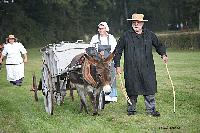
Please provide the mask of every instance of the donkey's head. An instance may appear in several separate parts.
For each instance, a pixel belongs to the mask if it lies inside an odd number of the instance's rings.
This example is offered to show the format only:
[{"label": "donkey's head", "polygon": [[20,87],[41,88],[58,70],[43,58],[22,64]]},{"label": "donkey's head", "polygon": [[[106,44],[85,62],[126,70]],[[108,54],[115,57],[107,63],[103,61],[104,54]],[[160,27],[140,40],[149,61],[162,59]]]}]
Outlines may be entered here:
[{"label": "donkey's head", "polygon": [[85,55],[86,58],[94,69],[91,69],[91,74],[93,78],[96,83],[97,87],[101,87],[103,90],[105,94],[110,94],[111,90],[111,85],[110,87],[111,79],[110,64],[109,64],[112,59],[113,59],[114,53],[113,53],[109,55],[106,59],[102,58],[99,60],[97,60],[91,57],[92,56]]}]

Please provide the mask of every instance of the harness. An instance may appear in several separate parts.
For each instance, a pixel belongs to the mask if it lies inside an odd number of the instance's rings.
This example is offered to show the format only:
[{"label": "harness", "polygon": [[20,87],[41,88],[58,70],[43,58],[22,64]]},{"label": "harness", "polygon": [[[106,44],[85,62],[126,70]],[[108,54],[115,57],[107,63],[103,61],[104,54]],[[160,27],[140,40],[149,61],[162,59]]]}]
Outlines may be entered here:
[{"label": "harness", "polygon": [[70,68],[68,70],[72,71],[76,73],[81,77],[82,77],[81,79],[85,82],[96,88],[98,85],[98,81],[97,83],[93,77],[92,78],[91,72],[91,68],[92,64],[85,56],[84,58],[84,54],[80,54],[82,55],[78,56],[78,59],[77,57],[75,62],[71,62],[70,64]]},{"label": "harness", "polygon": [[[95,74],[97,74],[96,67],[96,62],[98,65],[98,62],[93,61],[86,57],[88,55],[89,55],[91,59],[92,58],[97,61],[98,60],[96,56],[99,56],[97,55],[96,55],[96,51],[92,51],[95,50],[95,48],[90,48],[86,49],[86,51],[87,55],[83,54],[77,55],[72,61],[69,65],[68,71],[74,71],[72,72],[79,76],[78,78],[82,80],[82,81],[87,83],[93,87],[96,88],[100,85],[101,81],[97,75]],[[100,59],[99,62],[104,61]]]},{"label": "harness", "polygon": [[92,65],[86,57],[85,60],[82,66],[82,74],[83,78],[87,83],[96,88],[98,86],[98,82],[95,81],[91,74],[91,65]]}]

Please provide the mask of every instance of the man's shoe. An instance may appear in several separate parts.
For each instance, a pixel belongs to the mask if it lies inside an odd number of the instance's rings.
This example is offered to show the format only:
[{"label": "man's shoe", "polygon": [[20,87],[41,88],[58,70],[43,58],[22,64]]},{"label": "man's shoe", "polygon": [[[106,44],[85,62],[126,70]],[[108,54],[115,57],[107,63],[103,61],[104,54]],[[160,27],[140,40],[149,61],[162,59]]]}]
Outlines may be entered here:
[{"label": "man's shoe", "polygon": [[149,113],[148,114],[154,117],[160,117],[160,113],[158,111],[154,111]]}]

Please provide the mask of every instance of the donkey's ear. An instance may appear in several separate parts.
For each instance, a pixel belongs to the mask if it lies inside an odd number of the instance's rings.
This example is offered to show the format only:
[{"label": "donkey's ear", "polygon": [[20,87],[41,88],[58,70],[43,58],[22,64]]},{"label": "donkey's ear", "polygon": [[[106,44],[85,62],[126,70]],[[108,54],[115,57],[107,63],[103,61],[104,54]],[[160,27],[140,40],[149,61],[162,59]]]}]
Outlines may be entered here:
[{"label": "donkey's ear", "polygon": [[84,56],[91,64],[97,64],[99,62],[97,60],[85,53]]},{"label": "donkey's ear", "polygon": [[104,63],[109,63],[113,58],[115,54],[115,51],[113,51],[104,61]]}]

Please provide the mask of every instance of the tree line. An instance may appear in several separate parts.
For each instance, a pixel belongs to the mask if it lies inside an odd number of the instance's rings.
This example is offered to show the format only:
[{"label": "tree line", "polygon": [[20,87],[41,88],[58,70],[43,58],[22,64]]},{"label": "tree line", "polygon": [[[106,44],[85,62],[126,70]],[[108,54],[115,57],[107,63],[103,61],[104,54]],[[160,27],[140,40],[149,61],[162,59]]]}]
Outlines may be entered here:
[{"label": "tree line", "polygon": [[31,1],[23,0],[0,0],[0,43],[5,42],[5,38],[10,34],[14,34],[26,47],[30,47],[43,46],[49,43],[59,42],[63,40],[68,41],[75,41],[78,39],[82,39],[85,41],[89,41],[92,35],[96,33],[98,23],[105,20],[108,24],[111,30],[110,32],[116,36],[120,36],[122,32],[128,28],[131,24],[126,19],[131,17],[132,13],[143,13],[146,19],[150,20],[144,25],[154,31],[176,30],[176,25],[181,23],[188,28],[197,28],[199,22],[200,4],[200,0],[129,0],[29,0]]}]

